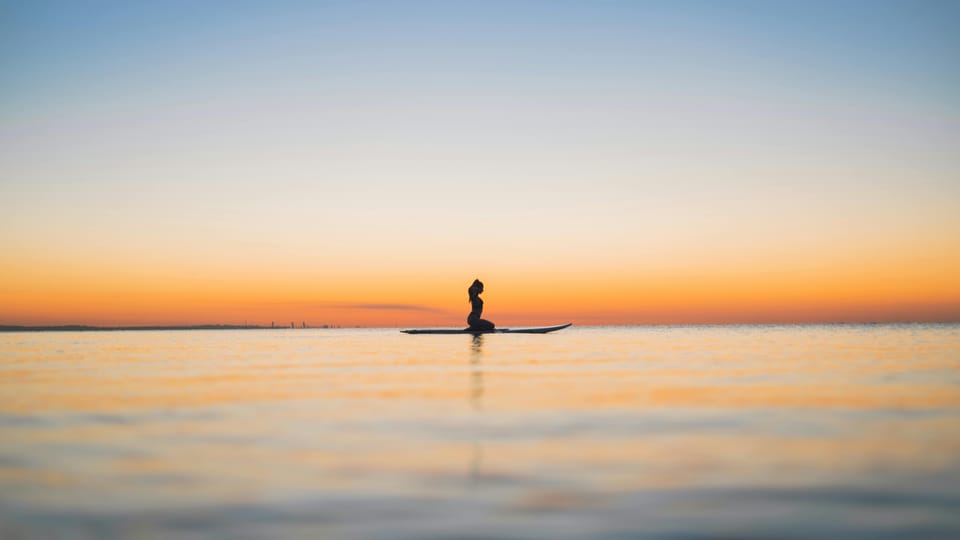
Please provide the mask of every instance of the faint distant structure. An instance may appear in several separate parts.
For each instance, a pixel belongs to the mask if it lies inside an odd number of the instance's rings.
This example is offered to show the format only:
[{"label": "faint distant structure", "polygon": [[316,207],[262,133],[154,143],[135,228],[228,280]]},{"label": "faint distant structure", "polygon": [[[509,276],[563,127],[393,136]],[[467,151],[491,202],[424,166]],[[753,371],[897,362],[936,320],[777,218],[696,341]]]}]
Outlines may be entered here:
[{"label": "faint distant structure", "polygon": [[271,324],[271,328],[275,328],[275,321],[272,321]]},{"label": "faint distant structure", "polygon": [[307,328],[306,325],[305,321],[302,321],[302,328],[305,329]]},{"label": "faint distant structure", "polygon": [[295,328],[295,323],[292,321],[291,320],[290,326],[291,328]]}]

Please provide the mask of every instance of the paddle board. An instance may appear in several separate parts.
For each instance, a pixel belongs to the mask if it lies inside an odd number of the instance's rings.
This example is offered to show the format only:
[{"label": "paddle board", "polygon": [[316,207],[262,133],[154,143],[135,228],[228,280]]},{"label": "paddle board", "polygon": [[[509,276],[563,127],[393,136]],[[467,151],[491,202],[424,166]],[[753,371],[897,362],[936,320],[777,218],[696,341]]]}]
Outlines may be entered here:
[{"label": "paddle board", "polygon": [[569,327],[572,323],[546,327],[522,328],[497,328],[493,331],[485,332],[466,329],[406,329],[400,331],[409,334],[472,334],[476,335],[490,333],[532,333],[539,334],[553,332]]}]

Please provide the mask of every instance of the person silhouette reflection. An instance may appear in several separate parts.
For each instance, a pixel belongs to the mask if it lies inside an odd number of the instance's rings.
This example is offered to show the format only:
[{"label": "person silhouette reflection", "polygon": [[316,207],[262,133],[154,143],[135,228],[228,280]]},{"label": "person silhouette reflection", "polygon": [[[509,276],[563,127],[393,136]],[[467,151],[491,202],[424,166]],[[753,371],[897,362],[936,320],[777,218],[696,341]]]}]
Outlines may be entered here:
[{"label": "person silhouette reflection", "polygon": [[483,301],[479,295],[484,291],[484,285],[479,279],[475,279],[468,289],[469,300],[471,304],[472,309],[467,318],[468,326],[467,330],[479,332],[490,332],[495,329],[495,325],[490,321],[481,318],[483,307]]},{"label": "person silhouette reflection", "polygon": [[[484,390],[484,385],[482,365],[481,361],[483,353],[482,349],[484,337],[481,333],[475,333],[472,338],[470,361],[471,365],[470,403],[476,411],[480,412],[484,409],[482,401]],[[483,478],[483,452],[484,448],[482,439],[474,439],[472,456],[469,466],[469,480],[472,487],[479,486]]]},{"label": "person silhouette reflection", "polygon": [[478,333],[473,335],[471,347],[471,355],[470,359],[471,365],[471,381],[470,402],[476,410],[482,410],[482,398],[484,390],[482,364],[481,365],[482,349],[484,336]]}]

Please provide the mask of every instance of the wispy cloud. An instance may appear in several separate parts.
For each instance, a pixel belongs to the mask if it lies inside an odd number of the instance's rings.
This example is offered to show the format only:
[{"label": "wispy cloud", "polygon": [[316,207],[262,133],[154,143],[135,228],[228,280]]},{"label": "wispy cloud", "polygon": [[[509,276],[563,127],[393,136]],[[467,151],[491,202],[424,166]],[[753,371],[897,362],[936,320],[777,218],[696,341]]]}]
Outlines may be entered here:
[{"label": "wispy cloud", "polygon": [[[399,311],[444,314],[449,314],[450,311],[425,305],[401,303],[381,303],[338,301],[268,301],[256,303],[257,307],[270,308],[324,309],[378,311]],[[245,304],[244,308],[250,307]]]},{"label": "wispy cloud", "polygon": [[445,313],[448,311],[428,306],[413,304],[391,303],[372,303],[350,302],[336,302],[334,303],[323,303],[318,305],[327,308],[364,310],[383,311],[411,311],[435,313]]}]

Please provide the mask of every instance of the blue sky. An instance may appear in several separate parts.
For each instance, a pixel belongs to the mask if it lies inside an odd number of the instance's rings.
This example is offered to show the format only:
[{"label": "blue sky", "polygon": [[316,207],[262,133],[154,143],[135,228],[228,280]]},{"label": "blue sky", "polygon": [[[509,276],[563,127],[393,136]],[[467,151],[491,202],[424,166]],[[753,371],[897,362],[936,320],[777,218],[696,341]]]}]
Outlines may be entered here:
[{"label": "blue sky", "polygon": [[514,94],[526,80],[532,92],[561,81],[577,86],[576,77],[659,86],[707,80],[735,87],[763,84],[801,85],[806,88],[854,86],[860,95],[919,95],[954,110],[959,82],[956,68],[960,7],[954,2],[285,2],[36,2],[2,2],[4,110],[9,115],[10,104],[43,106],[59,97],[121,99],[126,91],[137,90],[150,100],[152,85],[184,94],[232,83],[234,94],[305,77],[316,84],[348,86],[379,82],[405,83],[407,89],[438,83],[454,84],[453,77],[505,86]]}]

